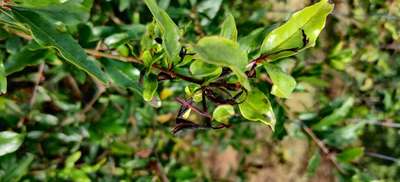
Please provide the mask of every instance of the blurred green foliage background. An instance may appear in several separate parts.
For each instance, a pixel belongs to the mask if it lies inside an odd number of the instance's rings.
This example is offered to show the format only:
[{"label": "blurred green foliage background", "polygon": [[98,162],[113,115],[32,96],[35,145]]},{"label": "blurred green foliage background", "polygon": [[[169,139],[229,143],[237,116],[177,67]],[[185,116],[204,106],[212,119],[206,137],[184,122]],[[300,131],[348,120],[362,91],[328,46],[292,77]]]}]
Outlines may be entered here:
[{"label": "blurred green foliage background", "polygon": [[[9,31],[4,24],[0,30],[0,59],[11,72],[7,77],[8,85],[7,94],[0,95],[0,131],[13,131],[21,135],[11,137],[6,133],[0,136],[1,151],[9,138],[22,143],[17,151],[0,157],[0,181],[164,181],[167,177],[171,181],[370,181],[398,181],[400,175],[400,131],[400,0],[334,0],[335,10],[330,16],[316,46],[293,57],[281,60],[276,63],[291,73],[298,83],[295,91],[289,99],[272,99],[280,127],[274,132],[260,123],[245,122],[235,118],[231,119],[232,128],[218,130],[189,130],[174,136],[171,131],[179,104],[173,99],[184,94],[184,84],[178,81],[166,81],[158,88],[163,104],[161,108],[154,108],[148,104],[134,91],[115,83],[106,89],[83,72],[61,61],[53,51],[30,52],[31,43]],[[282,23],[294,12],[317,1],[308,0],[162,0],[158,2],[183,31],[186,42],[195,42],[201,34],[211,35],[217,34],[227,12],[231,12],[235,18],[240,38],[261,27],[273,27]],[[141,0],[71,0],[75,16],[60,15],[64,24],[59,26],[70,31],[84,48],[106,47],[113,50],[114,54],[140,56],[140,41],[146,25],[152,21],[152,15]],[[31,3],[15,0],[29,6],[43,8],[60,1],[39,0]],[[327,156],[304,129],[303,125],[309,126],[316,138],[322,142],[329,151]],[[99,59],[102,64],[108,67],[131,68],[117,61]],[[257,86],[270,89],[265,79],[265,72],[258,76]],[[12,64],[16,60],[29,60],[23,67]],[[329,155],[334,155],[338,166],[333,165]],[[43,69],[43,77],[37,80],[39,71]],[[32,93],[37,94],[32,101]]]}]

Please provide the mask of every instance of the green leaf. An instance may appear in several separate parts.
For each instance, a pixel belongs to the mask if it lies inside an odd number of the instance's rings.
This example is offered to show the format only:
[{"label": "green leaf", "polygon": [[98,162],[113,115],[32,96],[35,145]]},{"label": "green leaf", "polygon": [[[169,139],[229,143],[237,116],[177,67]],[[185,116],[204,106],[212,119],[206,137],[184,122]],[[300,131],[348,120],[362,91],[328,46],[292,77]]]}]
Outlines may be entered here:
[{"label": "green leaf", "polygon": [[364,155],[364,148],[362,147],[357,147],[353,148],[347,149],[342,152],[335,157],[341,162],[350,162],[358,159]]},{"label": "green leaf", "polygon": [[307,169],[307,176],[310,177],[314,176],[316,171],[317,170],[319,166],[321,161],[321,157],[319,151],[317,150],[313,155],[308,162]]},{"label": "green leaf", "polygon": [[234,109],[232,105],[218,105],[213,112],[213,117],[216,121],[226,124],[230,123],[229,122],[229,118],[235,114],[235,113]]},{"label": "green leaf", "polygon": [[256,89],[253,88],[248,94],[248,95],[246,99],[243,103],[239,104],[239,108],[242,115],[245,118],[252,121],[258,121],[270,126],[274,131],[274,129],[276,121],[274,113],[271,104],[269,100],[260,90]]},{"label": "green leaf", "polygon": [[360,122],[343,127],[340,128],[335,130],[331,133],[325,137],[324,142],[329,145],[340,149],[345,147],[349,145],[355,141],[361,133],[364,126],[365,126],[366,122],[360,121]]},{"label": "green leaf", "polygon": [[202,61],[198,60],[195,60],[190,66],[190,70],[191,74],[195,76],[200,78],[209,77],[218,77],[222,72],[222,68],[218,66],[210,64],[208,64]]},{"label": "green leaf", "polygon": [[20,22],[27,25],[30,29],[34,39],[36,41],[42,46],[55,48],[62,57],[69,62],[79,68],[103,82],[106,83],[107,79],[104,74],[101,70],[99,66],[92,61],[88,60],[88,58],[84,50],[72,37],[72,36],[64,32],[59,31],[56,26],[47,19],[43,17],[37,13],[28,9],[14,7],[12,12],[15,18]]},{"label": "green leaf", "polygon": [[279,66],[268,63],[265,63],[264,66],[273,83],[273,88],[272,86],[271,94],[272,94],[278,97],[284,98],[288,98],[295,88],[296,87],[296,83],[295,79],[288,74],[283,71]]},{"label": "green leaf", "polygon": [[156,93],[158,86],[157,76],[153,74],[150,74],[144,77],[143,88],[143,97],[145,101],[149,102],[153,100],[153,98],[156,94]]},{"label": "green leaf", "polygon": [[220,31],[220,36],[224,37],[233,41],[235,41],[237,40],[238,32],[236,26],[235,20],[232,14],[230,13],[229,12],[223,23],[222,24],[221,33]]},{"label": "green leaf", "polygon": [[23,134],[19,134],[14,132],[8,131],[2,131],[4,132],[0,132],[0,156],[2,156],[6,154],[14,152],[20,147],[23,142],[25,135]]},{"label": "green leaf", "polygon": [[28,170],[30,165],[33,161],[35,156],[29,153],[23,157],[15,157],[15,155],[8,155],[0,158],[0,168],[1,166],[0,173],[0,181],[9,182],[16,182],[20,181],[20,179],[28,173]]},{"label": "green leaf", "polygon": [[144,0],[147,6],[151,12],[160,27],[160,28],[162,32],[162,44],[168,56],[171,60],[173,63],[177,63],[180,59],[179,54],[181,47],[179,40],[179,30],[177,26],[164,10],[159,7],[155,1],[156,0]]},{"label": "green leaf", "polygon": [[5,68],[3,62],[3,57],[4,56],[0,55],[0,94],[5,94],[7,91],[7,84],[6,73]]},{"label": "green leaf", "polygon": [[105,39],[104,42],[109,48],[116,48],[121,45],[126,43],[132,40],[140,40],[143,35],[144,35],[146,27],[142,25],[133,25],[129,27],[129,31],[124,32],[120,33],[113,34]]},{"label": "green leaf", "polygon": [[138,69],[134,68],[132,64],[126,63],[121,62],[108,59],[103,59],[101,60],[107,74],[111,79],[113,83],[119,86],[124,87],[130,88],[140,95],[142,94],[143,90],[141,86],[139,84],[139,78],[140,72]]},{"label": "green leaf", "polygon": [[57,1],[49,0],[34,0],[36,1],[28,0],[23,0],[21,5],[28,8],[33,10],[36,12],[60,22],[71,25],[75,25],[81,22],[87,21],[90,15],[90,11],[94,0],[71,0],[65,1],[55,0]]},{"label": "green leaf", "polygon": [[223,0],[205,0],[198,3],[196,7],[199,14],[206,14],[204,15],[208,18],[202,18],[201,21],[201,25],[206,25],[210,23],[216,16],[221,7]]},{"label": "green leaf", "polygon": [[72,168],[74,167],[76,162],[78,161],[81,156],[81,152],[79,151],[76,152],[67,157],[67,159],[65,161],[65,168]]},{"label": "green leaf", "polygon": [[334,5],[328,2],[330,0],[321,0],[321,1],[311,6],[305,8],[293,14],[288,21],[281,26],[269,33],[266,38],[265,38],[261,47],[260,54],[265,55],[269,55],[269,59],[274,60],[294,55],[300,51],[310,47],[313,47],[320,33],[325,25],[326,17],[332,12]]},{"label": "green leaf", "polygon": [[231,40],[227,39],[223,37],[215,36],[211,36],[209,37],[205,37],[200,40],[194,47],[194,51],[197,53],[201,60],[207,63],[227,67],[231,69],[238,78],[239,81],[245,89],[249,90],[251,89],[246,75],[244,72],[246,68],[248,60],[247,59],[247,55],[242,51],[237,43]]},{"label": "green leaf", "polygon": [[267,33],[271,31],[271,28],[258,28],[254,30],[249,34],[239,39],[240,48],[247,53],[251,53],[254,51],[259,49],[260,48],[264,38]]},{"label": "green leaf", "polygon": [[5,69],[6,75],[10,75],[11,74],[22,70],[27,66],[31,66],[39,64],[41,59],[42,59],[47,55],[48,51],[47,49],[37,49],[38,47],[37,43],[33,42],[31,42],[25,46],[18,52],[10,56],[5,64]]},{"label": "green leaf", "polygon": [[342,105],[342,106],[334,111],[333,112],[333,113],[323,118],[321,121],[311,127],[315,130],[323,130],[328,129],[329,126],[340,123],[347,116],[354,104],[354,99],[353,97],[349,97]]}]

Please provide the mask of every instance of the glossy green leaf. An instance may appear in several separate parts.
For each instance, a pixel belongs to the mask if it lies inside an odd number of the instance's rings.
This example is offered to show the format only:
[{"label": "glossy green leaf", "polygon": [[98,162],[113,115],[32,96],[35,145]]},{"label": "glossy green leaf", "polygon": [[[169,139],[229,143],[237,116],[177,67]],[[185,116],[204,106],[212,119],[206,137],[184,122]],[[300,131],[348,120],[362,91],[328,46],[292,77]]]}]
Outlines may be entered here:
[{"label": "glossy green leaf", "polygon": [[216,107],[213,113],[213,119],[214,119],[219,122],[226,124],[230,123],[229,122],[229,118],[235,114],[235,113],[234,109],[232,105],[220,105]]},{"label": "glossy green leaf", "polygon": [[332,12],[334,5],[329,2],[329,0],[321,0],[321,1],[303,9],[293,14],[286,23],[269,33],[266,38],[265,38],[261,47],[260,54],[269,55],[269,60],[274,60],[285,57],[291,56],[309,47],[313,47],[319,35],[323,28],[324,28],[327,16]]},{"label": "glossy green leaf", "polygon": [[4,132],[0,132],[0,156],[2,156],[6,154],[14,152],[20,147],[23,142],[25,136],[23,135],[25,134],[19,134],[14,132],[8,131],[2,131]]},{"label": "glossy green leaf", "polygon": [[227,39],[223,37],[215,36],[211,36],[209,37],[205,37],[200,40],[194,47],[194,51],[197,53],[201,60],[207,63],[227,67],[231,69],[238,78],[239,82],[248,90],[251,89],[245,72],[248,60],[247,59],[247,55],[242,51],[237,43],[231,40]]},{"label": "glossy green leaf", "polygon": [[0,94],[5,94],[7,91],[7,84],[6,73],[3,62],[3,58],[0,54],[1,58],[0,56]]},{"label": "glossy green leaf", "polygon": [[19,52],[10,56],[5,64],[5,69],[6,75],[10,75],[11,74],[22,70],[27,66],[31,66],[39,64],[41,59],[42,59],[47,55],[48,51],[47,49],[38,49],[38,45],[36,43],[32,42],[23,47]]},{"label": "glossy green leaf", "polygon": [[353,148],[350,148],[345,150],[337,155],[336,156],[337,160],[341,162],[350,162],[359,159],[364,153],[364,148],[362,147],[357,147]]},{"label": "glossy green leaf", "polygon": [[230,13],[229,12],[225,19],[223,23],[222,24],[220,35],[221,36],[231,40],[236,41],[237,40],[238,32],[236,26],[235,20],[232,14]]},{"label": "glossy green leaf", "polygon": [[160,27],[160,28],[162,32],[162,40],[163,40],[162,44],[168,56],[171,60],[172,62],[176,63],[180,60],[179,55],[179,54],[181,47],[179,40],[180,35],[179,34],[179,29],[177,26],[164,10],[159,7],[158,6],[155,0],[144,0],[144,1],[154,17]]},{"label": "glossy green leaf", "polygon": [[246,99],[243,103],[239,104],[239,108],[242,115],[245,118],[252,121],[258,121],[270,126],[273,130],[274,129],[276,121],[274,113],[271,104],[269,100],[264,94],[264,93],[257,89],[252,89],[248,94]]},{"label": "glossy green leaf", "polygon": [[349,97],[342,105],[341,107],[333,111],[333,113],[323,118],[321,121],[311,127],[315,130],[323,130],[328,129],[329,126],[340,123],[346,117],[350,111],[354,104],[354,99],[353,97]]},{"label": "glossy green leaf", "polygon": [[158,86],[157,76],[153,74],[150,74],[144,77],[143,88],[143,97],[145,101],[149,102],[153,100],[153,98],[156,94],[156,93]]},{"label": "glossy green leaf", "polygon": [[84,50],[70,35],[65,32],[60,32],[55,25],[37,13],[28,9],[15,7],[12,12],[15,18],[20,22],[26,25],[30,28],[33,38],[41,45],[45,47],[50,47],[55,48],[62,57],[70,63],[81,69],[103,82],[106,83],[107,79],[104,74],[101,70],[99,66],[92,61],[88,60],[88,58]]},{"label": "glossy green leaf", "polygon": [[209,77],[218,77],[222,72],[222,68],[218,66],[210,64],[208,64],[202,61],[198,60],[195,60],[190,66],[190,70],[191,74],[195,76],[200,78]]},{"label": "glossy green leaf", "polygon": [[271,94],[272,94],[278,97],[284,98],[288,98],[295,88],[296,87],[296,83],[295,79],[288,74],[283,71],[279,66],[273,64],[267,63],[265,63],[264,66],[267,71],[267,72],[273,83],[273,88],[272,86]]}]

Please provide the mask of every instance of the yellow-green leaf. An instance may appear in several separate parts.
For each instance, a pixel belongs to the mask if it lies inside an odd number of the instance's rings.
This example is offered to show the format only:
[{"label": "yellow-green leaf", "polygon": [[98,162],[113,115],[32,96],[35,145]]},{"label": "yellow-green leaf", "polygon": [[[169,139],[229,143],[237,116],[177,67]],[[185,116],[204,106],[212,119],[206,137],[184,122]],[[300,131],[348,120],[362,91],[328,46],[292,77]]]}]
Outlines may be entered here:
[{"label": "yellow-green leaf", "polygon": [[245,118],[252,121],[258,121],[270,126],[273,130],[275,128],[276,118],[269,100],[260,90],[256,89],[253,88],[248,94],[247,98],[246,99],[243,103],[239,104],[239,108],[242,115]]},{"label": "yellow-green leaf", "polygon": [[179,51],[180,53],[181,46],[179,42],[179,29],[177,26],[164,10],[159,7],[155,1],[156,0],[144,0],[144,1],[154,17],[160,28],[162,32],[162,40],[163,38],[162,44],[168,56],[171,60],[172,62],[176,63],[180,60],[179,55]]},{"label": "yellow-green leaf", "polygon": [[7,90],[7,82],[5,70],[3,63],[3,60],[1,56],[0,61],[0,94],[5,94]]},{"label": "yellow-green leaf", "polygon": [[272,94],[278,97],[284,98],[288,98],[293,91],[296,85],[296,83],[295,79],[288,74],[283,71],[282,71],[280,67],[269,63],[265,63],[264,66],[267,71],[267,72],[273,83],[273,88],[272,86],[271,94]]},{"label": "yellow-green leaf", "polygon": [[149,76],[145,76],[143,86],[143,96],[144,100],[148,102],[152,101],[154,96],[155,96],[158,86],[157,76],[152,74],[147,75]]},{"label": "yellow-green leaf", "polygon": [[232,105],[220,105],[218,106],[217,106],[213,113],[213,117],[216,121],[226,124],[230,123],[229,122],[229,118],[235,114],[235,113],[234,109]]},{"label": "yellow-green leaf", "polygon": [[202,61],[198,60],[197,60],[190,64],[190,70],[191,74],[195,76],[200,78],[209,77],[218,77],[222,72],[222,68],[218,66],[206,63]]},{"label": "yellow-green leaf", "polygon": [[306,48],[314,46],[317,38],[325,25],[326,19],[328,15],[332,12],[334,5],[329,2],[329,0],[322,0],[315,4],[305,8],[293,14],[288,21],[281,26],[269,33],[266,38],[265,38],[261,47],[260,53],[264,55],[269,55],[269,60],[274,60],[285,57],[291,56]]},{"label": "yellow-green leaf", "polygon": [[229,12],[223,23],[222,24],[220,36],[221,34],[221,36],[231,40],[236,41],[237,40],[238,32],[236,26],[235,20],[232,14],[230,13]]}]

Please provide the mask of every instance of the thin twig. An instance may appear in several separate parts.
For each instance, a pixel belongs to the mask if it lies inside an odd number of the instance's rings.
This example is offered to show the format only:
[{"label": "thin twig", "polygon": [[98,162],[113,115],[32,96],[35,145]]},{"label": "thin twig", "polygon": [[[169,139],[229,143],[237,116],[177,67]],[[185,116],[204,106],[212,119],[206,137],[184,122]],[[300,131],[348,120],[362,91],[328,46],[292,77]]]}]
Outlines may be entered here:
[{"label": "thin twig", "polygon": [[193,7],[191,12],[190,16],[193,20],[195,28],[194,26],[195,33],[196,32],[199,36],[200,38],[205,36],[205,34],[202,28],[201,23],[199,20],[197,11],[196,7]]},{"label": "thin twig", "polygon": [[192,109],[194,111],[202,116],[206,117],[210,119],[213,117],[209,114],[210,113],[204,112],[199,108],[178,97],[175,100],[180,103],[183,107]]},{"label": "thin twig", "polygon": [[398,159],[394,157],[389,156],[382,154],[371,152],[365,152],[365,154],[371,157],[372,157],[385,160],[393,162],[400,163],[400,159]]},{"label": "thin twig", "polygon": [[39,65],[39,69],[37,75],[37,79],[36,79],[34,88],[32,92],[32,95],[30,101],[30,108],[31,106],[31,109],[34,104],[35,103],[37,90],[41,81],[43,74],[45,64],[43,63]]},{"label": "thin twig", "polygon": [[96,91],[95,95],[93,97],[88,103],[82,111],[81,115],[82,114],[83,114],[89,111],[93,106],[100,96],[104,93],[106,89],[104,85],[99,82],[95,79],[92,80],[95,82],[97,90]]},{"label": "thin twig", "polygon": [[392,128],[400,128],[400,123],[387,122],[387,121],[382,122],[378,122],[372,121],[374,122],[367,122],[367,124],[380,126]]},{"label": "thin twig", "polygon": [[74,78],[70,75],[67,75],[65,79],[66,79],[67,84],[68,84],[72,91],[73,96],[77,99],[81,99],[82,98],[82,94],[77,83]]},{"label": "thin twig", "polygon": [[[98,58],[99,57],[107,58],[111,59],[118,60],[125,62],[129,62],[139,64],[145,64],[137,58],[133,57],[127,57],[109,54],[94,50],[89,49],[85,49],[86,53],[88,53],[88,54]],[[186,81],[198,84],[203,84],[204,82],[203,80],[199,80],[173,71],[174,70],[169,70],[158,65],[153,64],[152,67],[159,70],[160,71],[169,75],[173,78],[177,78],[176,77]]]},{"label": "thin twig", "polygon": [[[143,61],[142,61],[135,57],[127,57],[115,55],[110,54],[91,49],[85,49],[86,53],[97,58],[101,57],[110,59],[139,64],[144,64]],[[173,78],[179,78],[186,81],[198,84],[200,84],[200,85],[204,83],[204,81],[187,76],[162,67],[158,65],[153,64],[152,67],[160,71],[169,75]],[[33,40],[32,36],[27,34],[23,32],[14,31],[10,31],[10,33],[12,33],[18,36],[27,40]]]},{"label": "thin twig", "polygon": [[160,160],[154,160],[150,162],[150,166],[155,172],[160,179],[161,182],[169,182],[169,180],[163,169],[163,167],[162,167],[160,162],[158,161]]},{"label": "thin twig", "polygon": [[341,168],[336,159],[336,158],[335,154],[330,152],[330,151],[325,145],[314,133],[311,128],[308,127],[304,125],[303,127],[302,127],[305,132],[319,148],[324,154],[335,167],[341,173],[345,174],[344,170]]}]

